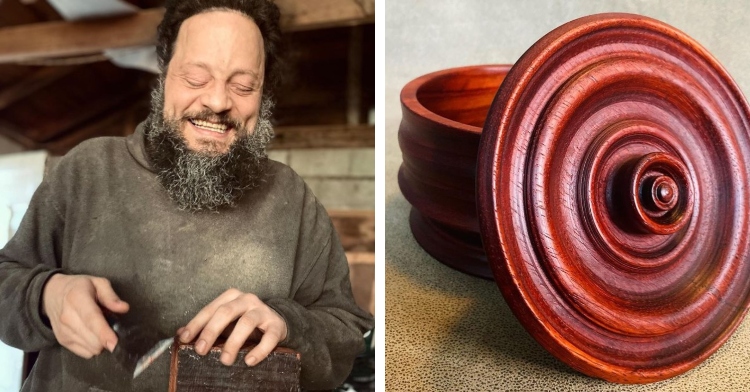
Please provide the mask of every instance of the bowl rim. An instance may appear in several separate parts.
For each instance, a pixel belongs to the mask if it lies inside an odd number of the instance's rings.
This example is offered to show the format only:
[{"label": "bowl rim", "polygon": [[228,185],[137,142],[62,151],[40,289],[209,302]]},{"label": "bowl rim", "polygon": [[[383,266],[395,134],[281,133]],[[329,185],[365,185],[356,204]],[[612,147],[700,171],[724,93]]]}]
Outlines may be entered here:
[{"label": "bowl rim", "polygon": [[[483,128],[456,121],[440,115],[425,107],[419,100],[417,96],[419,89],[429,82],[441,77],[448,75],[459,74],[469,70],[488,69],[499,71],[507,76],[513,65],[511,64],[481,64],[444,69],[426,74],[416,78],[407,83],[401,91],[400,96],[402,107],[406,110],[419,117],[447,128],[478,134],[482,133]],[[499,91],[500,85],[497,86]]]}]

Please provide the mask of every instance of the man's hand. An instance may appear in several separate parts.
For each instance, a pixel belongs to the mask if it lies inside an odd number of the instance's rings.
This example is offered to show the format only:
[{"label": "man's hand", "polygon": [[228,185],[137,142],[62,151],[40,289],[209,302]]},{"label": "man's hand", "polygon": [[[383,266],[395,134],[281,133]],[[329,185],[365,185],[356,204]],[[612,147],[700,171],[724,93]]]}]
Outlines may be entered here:
[{"label": "man's hand", "polygon": [[112,353],[117,343],[117,336],[108,324],[103,314],[101,306],[115,313],[126,313],[130,307],[127,303],[119,299],[107,279],[83,275],[72,275],[56,274],[49,278],[44,288],[42,308],[45,315],[49,318],[55,337],[61,345],[77,355],[87,359],[99,354],[105,348]]},{"label": "man's hand", "polygon": [[244,359],[247,366],[253,366],[265,359],[278,343],[287,337],[287,326],[282,317],[253,294],[244,293],[236,289],[229,289],[205,307],[184,327],[177,331],[181,341],[185,343],[190,342],[200,331],[200,335],[195,346],[195,351],[201,355],[207,354],[219,335],[236,320],[236,324],[224,345],[220,359],[223,364],[230,365],[234,362],[239,350],[255,330],[263,334],[258,345],[247,354]]}]

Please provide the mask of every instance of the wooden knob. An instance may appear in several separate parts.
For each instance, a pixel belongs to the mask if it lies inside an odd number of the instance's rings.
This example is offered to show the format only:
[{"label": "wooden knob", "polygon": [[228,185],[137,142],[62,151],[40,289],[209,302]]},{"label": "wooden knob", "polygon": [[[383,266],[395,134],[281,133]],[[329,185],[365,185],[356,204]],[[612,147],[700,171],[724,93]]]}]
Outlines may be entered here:
[{"label": "wooden knob", "polygon": [[[630,223],[642,233],[666,235],[676,233],[686,225],[692,217],[693,197],[687,168],[676,157],[663,153],[649,153],[637,161],[633,167],[627,187],[613,191],[627,193]],[[615,216],[619,207],[613,205],[611,213]]]}]

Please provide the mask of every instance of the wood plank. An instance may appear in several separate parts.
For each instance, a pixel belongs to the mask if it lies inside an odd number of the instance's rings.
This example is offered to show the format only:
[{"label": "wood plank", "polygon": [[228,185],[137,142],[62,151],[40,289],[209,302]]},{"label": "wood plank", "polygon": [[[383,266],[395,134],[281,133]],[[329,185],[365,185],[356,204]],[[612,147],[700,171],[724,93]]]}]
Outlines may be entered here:
[{"label": "wood plank", "polygon": [[[127,120],[133,110],[139,109],[142,105],[141,99],[136,96],[136,101],[130,104],[126,103],[119,105],[127,108],[122,110],[103,113],[63,133],[58,137],[45,142],[38,142],[12,124],[0,119],[0,134],[17,143],[27,150],[34,150],[43,149],[51,153],[45,168],[45,172],[57,163],[57,158],[61,157],[78,144],[89,138],[104,136],[123,136],[127,133],[131,133],[135,126]],[[132,129],[127,128],[132,125]]]},{"label": "wood plank", "polygon": [[[141,11],[132,15],[86,21],[36,23],[0,28],[0,63],[17,62],[43,58],[76,56],[101,52],[106,49],[155,44],[156,29],[163,16],[164,8],[154,8]],[[342,26],[350,26],[374,22],[374,0],[321,0],[314,2],[303,0],[279,0],[278,4],[282,14],[281,26],[283,31],[295,31]]]},{"label": "wood plank", "polygon": [[375,289],[375,273],[374,269],[375,263],[375,254],[371,252],[347,252],[346,255],[348,261],[350,272],[350,282],[354,299],[358,306],[374,315]]},{"label": "wood plank", "polygon": [[284,31],[295,31],[342,26],[351,26],[370,23],[374,23],[374,0],[319,0],[315,1],[301,0],[275,0],[282,14],[281,24]]},{"label": "wood plank", "polygon": [[350,252],[374,252],[375,246],[375,218],[373,210],[329,210],[328,213],[338,234],[340,240],[345,251]]},{"label": "wood plank", "polygon": [[17,81],[27,77],[34,72],[36,67],[14,64],[0,64],[0,90],[8,87],[12,85]]},{"label": "wood plank", "polygon": [[364,125],[324,125],[322,126],[295,126],[279,127],[275,128],[275,136],[271,143],[270,148],[275,149],[310,148],[344,148],[375,147],[375,135],[374,126]]},{"label": "wood plank", "polygon": [[124,109],[115,111],[111,111],[103,113],[93,119],[75,128],[55,139],[38,145],[38,148],[43,148],[53,155],[64,155],[71,149],[83,141],[94,137],[107,136],[125,136],[132,133],[137,125],[130,120],[132,113],[139,112],[143,104],[143,97],[136,95],[128,103],[126,102],[121,105]]},{"label": "wood plank", "polygon": [[164,12],[162,8],[146,10],[127,16],[86,21],[66,22],[50,22],[8,27],[0,29],[0,62],[16,62],[49,57],[58,57],[75,56],[100,52],[105,49],[154,44],[156,27],[161,20]]},{"label": "wood plank", "polygon": [[17,0],[5,0],[0,2],[0,26],[9,26],[32,23],[38,22],[40,20],[34,13],[34,12]]},{"label": "wood plank", "polygon": [[1,134],[16,143],[20,144],[24,148],[29,150],[38,149],[40,148],[37,142],[29,138],[24,134],[22,130],[15,125],[1,118],[0,119],[0,134]]},{"label": "wood plank", "polygon": [[350,31],[348,54],[347,89],[347,124],[352,125],[356,125],[361,123],[362,79],[363,81],[362,68],[362,63],[363,59],[362,52],[362,41],[363,31],[362,26],[354,26]]},{"label": "wood plank", "polygon": [[54,21],[63,20],[62,16],[58,13],[56,9],[50,5],[48,1],[44,0],[23,0],[22,2],[38,16],[41,20],[48,21]]},{"label": "wood plank", "polygon": [[123,109],[123,100],[135,95],[148,97],[149,81],[153,76],[140,71],[121,69],[107,62],[82,66],[72,73],[48,86],[31,97],[10,106],[1,112],[2,118],[23,131],[24,136],[38,143],[50,142],[82,126],[99,115]]},{"label": "wood plank", "polygon": [[27,77],[12,85],[0,90],[0,111],[14,103],[38,91],[72,72],[77,67],[71,66],[64,66],[62,67],[57,67],[43,68],[38,70]]},{"label": "wood plank", "polygon": [[42,122],[37,127],[26,129],[24,132],[26,136],[40,143],[44,144],[54,141],[67,134],[71,131],[83,126],[90,121],[102,115],[113,113],[113,111],[123,107],[129,101],[139,96],[146,94],[146,88],[134,83],[130,89],[122,89],[116,94],[103,95],[101,98],[88,102],[78,111],[72,111],[67,115],[59,117],[55,122]]}]

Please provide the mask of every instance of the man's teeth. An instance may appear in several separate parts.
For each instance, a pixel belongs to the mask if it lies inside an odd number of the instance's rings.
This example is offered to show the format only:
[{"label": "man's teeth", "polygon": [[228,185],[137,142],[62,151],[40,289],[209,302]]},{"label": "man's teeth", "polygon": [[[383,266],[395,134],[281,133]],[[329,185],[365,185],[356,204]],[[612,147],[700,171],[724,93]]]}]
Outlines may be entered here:
[{"label": "man's teeth", "polygon": [[193,124],[202,129],[220,133],[225,133],[227,130],[227,125],[214,123],[201,120],[190,120]]}]

